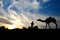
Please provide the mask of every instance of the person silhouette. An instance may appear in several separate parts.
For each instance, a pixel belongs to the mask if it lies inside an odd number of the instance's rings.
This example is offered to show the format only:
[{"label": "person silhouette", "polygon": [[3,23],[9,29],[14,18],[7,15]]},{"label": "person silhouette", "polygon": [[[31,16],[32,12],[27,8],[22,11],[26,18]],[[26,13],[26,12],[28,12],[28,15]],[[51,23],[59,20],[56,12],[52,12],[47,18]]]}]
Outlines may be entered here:
[{"label": "person silhouette", "polygon": [[34,25],[34,22],[32,20],[31,27],[35,26]]}]

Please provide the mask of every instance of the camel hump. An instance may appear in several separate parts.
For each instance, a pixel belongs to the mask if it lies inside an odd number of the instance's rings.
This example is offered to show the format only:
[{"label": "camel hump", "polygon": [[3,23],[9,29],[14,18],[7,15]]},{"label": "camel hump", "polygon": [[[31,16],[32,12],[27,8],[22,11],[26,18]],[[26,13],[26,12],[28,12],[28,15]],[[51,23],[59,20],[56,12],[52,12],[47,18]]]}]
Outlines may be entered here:
[{"label": "camel hump", "polygon": [[48,18],[47,17],[45,21],[51,22],[52,21],[56,21],[56,19],[51,17]]},{"label": "camel hump", "polygon": [[48,17],[51,18],[49,19],[56,20],[56,19],[52,17]]},{"label": "camel hump", "polygon": [[53,17],[48,17],[51,18]]},{"label": "camel hump", "polygon": [[52,17],[48,17],[50,18],[46,18],[49,19],[56,19]]},{"label": "camel hump", "polygon": [[48,18],[52,19],[54,19],[56,18],[50,17]]}]

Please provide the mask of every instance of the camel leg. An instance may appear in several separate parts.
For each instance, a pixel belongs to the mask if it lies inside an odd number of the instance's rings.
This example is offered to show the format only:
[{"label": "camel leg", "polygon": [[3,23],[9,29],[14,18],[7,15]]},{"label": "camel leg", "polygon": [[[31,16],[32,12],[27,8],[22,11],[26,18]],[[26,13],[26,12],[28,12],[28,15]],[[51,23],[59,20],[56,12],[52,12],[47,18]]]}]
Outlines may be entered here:
[{"label": "camel leg", "polygon": [[56,25],[56,30],[57,28],[57,23]]},{"label": "camel leg", "polygon": [[56,22],[52,22],[56,25],[56,30],[57,28],[57,23]]},{"label": "camel leg", "polygon": [[57,23],[55,23],[56,27],[57,30]]},{"label": "camel leg", "polygon": [[47,22],[46,25],[45,30],[47,27]]},{"label": "camel leg", "polygon": [[48,23],[49,28],[51,29],[50,25]]}]

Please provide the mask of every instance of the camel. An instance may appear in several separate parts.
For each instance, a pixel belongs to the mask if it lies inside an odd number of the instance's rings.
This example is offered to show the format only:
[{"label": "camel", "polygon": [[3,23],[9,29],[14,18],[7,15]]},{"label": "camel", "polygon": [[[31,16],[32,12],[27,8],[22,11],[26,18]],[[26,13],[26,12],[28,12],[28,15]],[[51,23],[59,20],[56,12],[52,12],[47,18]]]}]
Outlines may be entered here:
[{"label": "camel", "polygon": [[56,30],[57,28],[57,23],[55,18],[49,17],[50,18],[46,18],[46,20],[37,19],[37,21],[45,22],[46,24],[45,30],[47,28],[47,24],[51,30],[50,24],[49,26],[49,23],[53,22],[56,26]]}]

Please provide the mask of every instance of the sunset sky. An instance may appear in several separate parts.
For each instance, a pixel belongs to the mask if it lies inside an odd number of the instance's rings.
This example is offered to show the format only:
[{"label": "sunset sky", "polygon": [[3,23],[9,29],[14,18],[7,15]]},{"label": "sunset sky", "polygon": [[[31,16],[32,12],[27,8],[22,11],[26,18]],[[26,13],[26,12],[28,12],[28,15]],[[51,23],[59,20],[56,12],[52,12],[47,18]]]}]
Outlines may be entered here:
[{"label": "sunset sky", "polygon": [[[58,26],[59,29],[60,27],[60,0],[0,0],[0,26],[5,26],[5,28],[12,29],[16,28],[20,28],[20,29],[24,27],[28,28],[29,27],[31,22],[34,21],[35,25],[34,23],[34,26],[39,26],[40,29],[44,29],[45,25],[46,24],[42,22],[38,22],[37,19],[39,19],[39,18],[43,20],[44,20],[49,17],[51,16],[52,17],[56,18]],[[50,25],[51,25],[51,29],[52,27],[54,30],[55,26],[52,22]]]}]

